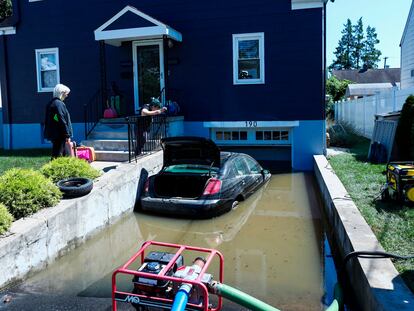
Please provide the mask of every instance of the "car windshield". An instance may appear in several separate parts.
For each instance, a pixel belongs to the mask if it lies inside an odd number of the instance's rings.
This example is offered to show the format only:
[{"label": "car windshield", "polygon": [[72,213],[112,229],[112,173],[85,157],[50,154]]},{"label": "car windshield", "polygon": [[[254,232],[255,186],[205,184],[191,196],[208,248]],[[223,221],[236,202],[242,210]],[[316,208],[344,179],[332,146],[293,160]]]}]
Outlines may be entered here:
[{"label": "car windshield", "polygon": [[219,169],[215,167],[211,167],[204,165],[203,165],[181,164],[179,165],[173,165],[169,166],[164,169],[165,172],[176,173],[207,173],[209,172],[216,175],[219,171]]}]

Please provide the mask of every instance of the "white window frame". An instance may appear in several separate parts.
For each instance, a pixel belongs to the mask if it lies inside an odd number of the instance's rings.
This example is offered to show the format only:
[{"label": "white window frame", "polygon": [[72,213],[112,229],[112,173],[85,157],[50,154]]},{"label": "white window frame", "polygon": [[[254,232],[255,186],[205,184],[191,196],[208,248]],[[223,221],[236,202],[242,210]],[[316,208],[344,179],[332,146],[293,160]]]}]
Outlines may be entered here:
[{"label": "white window frame", "polygon": [[[264,56],[265,58],[264,45],[264,32],[257,33],[232,34],[233,42],[233,85],[260,84],[265,84],[265,61]],[[239,51],[239,41],[245,41],[248,40],[259,40],[259,47],[260,69],[260,79],[239,79],[238,77],[239,67],[238,69]]]},{"label": "white window frame", "polygon": [[56,46],[56,48],[38,49],[35,50],[36,60],[37,85],[37,90],[39,93],[44,92],[53,92],[54,87],[44,88],[42,88],[41,79],[41,73],[40,64],[39,62],[41,61],[40,56],[42,54],[47,54],[45,53],[51,54],[55,54],[56,60],[56,64],[57,70],[56,68],[57,75],[56,80],[57,78],[57,84],[61,83],[60,82],[60,75],[59,54],[59,50]]},{"label": "white window frame", "polygon": [[[218,145],[226,145],[249,146],[291,146],[293,141],[292,137],[293,133],[292,128],[284,127],[274,127],[252,128],[234,128],[217,127],[211,128],[210,135],[211,139]],[[288,135],[287,139],[281,140],[283,139],[276,140],[272,139],[268,140],[256,140],[256,131],[266,132],[264,131],[277,132],[288,132],[287,135]],[[243,140],[239,139],[234,141],[231,136],[233,131],[240,132],[247,132],[247,139]],[[230,132],[230,139],[227,140],[223,139],[217,139],[217,132]]]}]

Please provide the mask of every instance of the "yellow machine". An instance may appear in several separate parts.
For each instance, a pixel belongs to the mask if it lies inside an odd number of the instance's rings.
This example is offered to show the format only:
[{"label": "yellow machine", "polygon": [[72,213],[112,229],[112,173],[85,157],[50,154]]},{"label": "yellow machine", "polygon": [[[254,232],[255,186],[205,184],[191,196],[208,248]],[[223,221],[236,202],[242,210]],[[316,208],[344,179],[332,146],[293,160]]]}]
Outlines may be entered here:
[{"label": "yellow machine", "polygon": [[414,203],[414,162],[391,162],[387,164],[386,177],[387,181],[382,191],[382,200],[394,199],[404,202]]}]

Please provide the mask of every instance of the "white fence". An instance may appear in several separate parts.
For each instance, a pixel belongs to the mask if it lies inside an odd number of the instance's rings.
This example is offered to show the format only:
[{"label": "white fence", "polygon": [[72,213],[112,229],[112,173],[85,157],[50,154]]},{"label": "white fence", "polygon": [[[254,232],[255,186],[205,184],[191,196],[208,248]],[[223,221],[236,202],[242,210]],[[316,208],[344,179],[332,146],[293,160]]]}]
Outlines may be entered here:
[{"label": "white fence", "polygon": [[406,99],[410,94],[414,94],[414,88],[405,89],[399,90],[395,88],[389,91],[378,93],[377,95],[365,97],[358,99],[339,102],[335,103],[335,120],[347,123],[351,125],[362,135],[368,138],[371,138],[374,128],[374,122],[376,113],[377,114],[385,113],[402,110],[401,109]]}]

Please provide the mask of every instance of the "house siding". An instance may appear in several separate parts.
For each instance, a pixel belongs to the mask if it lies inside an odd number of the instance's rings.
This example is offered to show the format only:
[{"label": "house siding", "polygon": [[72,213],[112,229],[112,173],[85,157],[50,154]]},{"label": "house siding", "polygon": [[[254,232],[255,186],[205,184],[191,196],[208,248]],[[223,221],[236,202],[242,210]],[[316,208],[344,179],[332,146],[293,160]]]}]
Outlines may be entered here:
[{"label": "house siding", "polygon": [[[44,146],[41,133],[45,107],[53,94],[37,92],[35,49],[59,48],[60,82],[71,87],[71,93],[66,102],[74,123],[81,130],[84,115],[83,108],[100,87],[100,58],[99,44],[94,37],[94,31],[126,6],[130,5],[180,32],[184,38],[181,43],[175,41],[172,48],[165,47],[167,99],[173,99],[178,102],[186,122],[184,126],[186,134],[209,136],[209,130],[201,126],[204,121],[299,121],[318,125],[297,129],[295,144],[300,145],[299,138],[304,140],[308,127],[317,130],[309,141],[319,141],[310,149],[313,153],[322,154],[324,146],[321,142],[324,127],[323,50],[323,8],[291,10],[291,0],[214,0],[210,1],[162,0],[105,0],[73,1],[56,0],[34,2],[20,1],[20,21],[15,35],[5,36],[0,42],[0,54],[4,48],[7,61],[7,102],[4,106],[4,129],[5,145],[14,147],[27,145],[24,141],[31,133],[30,146]],[[265,56],[265,83],[253,85],[233,85],[233,34],[253,33],[264,32]],[[106,73],[108,86],[115,80],[124,95],[124,111],[130,114],[134,113],[134,90],[132,48],[131,42],[123,42],[120,47],[106,45]],[[127,27],[131,16],[107,28]],[[133,26],[150,24],[138,18]],[[294,149],[292,153],[292,160],[301,156]]]},{"label": "house siding", "polygon": [[414,77],[411,76],[411,71],[414,70],[414,17],[413,10],[412,7],[408,18],[404,35],[401,45],[401,88],[404,89],[414,87]]},{"label": "house siding", "polygon": [[[134,5],[145,13],[169,25],[183,34],[183,41],[167,51],[167,59],[178,59],[178,64],[169,66],[167,84],[179,101],[186,121],[224,120],[323,120],[322,69],[322,9],[313,9],[292,11],[290,0],[278,1],[268,0],[252,1],[168,1],[164,0],[118,1],[46,1],[34,2],[20,1],[21,20],[16,35],[7,37],[8,61],[14,67],[9,73],[10,97],[13,107],[13,123],[28,123],[41,122],[44,115],[44,107],[52,93],[37,93],[35,49],[59,47],[61,82],[67,84],[72,90],[68,105],[75,122],[83,122],[83,106],[92,96],[99,87],[99,45],[94,39],[93,31],[122,9],[127,4]],[[265,67],[266,83],[262,85],[233,85],[232,33],[265,32]],[[132,54],[129,42],[121,48],[107,46],[107,79],[119,82],[128,100],[133,99]],[[95,14],[88,14],[93,9]]]}]

